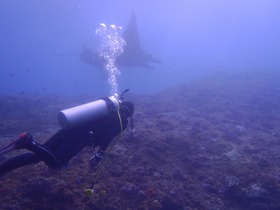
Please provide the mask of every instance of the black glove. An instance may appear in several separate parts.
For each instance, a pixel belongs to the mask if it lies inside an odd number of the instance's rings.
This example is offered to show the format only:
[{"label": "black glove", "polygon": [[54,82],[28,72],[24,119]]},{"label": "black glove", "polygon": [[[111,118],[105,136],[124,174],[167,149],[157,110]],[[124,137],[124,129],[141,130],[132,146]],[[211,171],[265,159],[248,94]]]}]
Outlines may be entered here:
[{"label": "black glove", "polygon": [[92,157],[89,161],[89,165],[93,167],[97,166],[103,157],[104,151],[100,150],[93,156]]}]

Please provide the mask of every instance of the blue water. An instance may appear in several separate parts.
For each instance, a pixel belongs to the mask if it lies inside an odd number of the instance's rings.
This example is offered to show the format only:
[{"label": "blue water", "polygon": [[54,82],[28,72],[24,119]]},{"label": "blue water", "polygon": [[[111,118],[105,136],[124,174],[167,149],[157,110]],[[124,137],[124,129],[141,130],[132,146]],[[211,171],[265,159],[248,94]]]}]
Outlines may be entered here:
[{"label": "blue water", "polygon": [[64,56],[64,54],[81,53],[84,46],[96,50],[99,44],[95,32],[97,24],[101,22],[119,25],[126,27],[133,9],[136,15],[140,40],[143,50],[162,60],[163,64],[155,64],[153,70],[142,68],[122,68],[118,83],[120,90],[127,88],[138,94],[149,94],[161,91],[168,87],[206,76],[217,71],[226,71],[277,70],[280,63],[279,57],[280,51],[280,17],[279,13],[280,3],[276,0],[250,0],[246,1],[240,0],[189,1],[181,0],[171,1],[149,0],[126,0],[114,1],[110,0],[84,1],[70,0],[66,1],[2,0],[0,4],[0,94],[12,93],[13,94],[28,93],[73,95],[90,94],[101,96],[110,94],[110,87],[101,70],[86,64],[79,60],[78,56]]},{"label": "blue water", "polygon": [[[29,0],[0,0],[0,138],[1,148],[18,134],[24,131],[31,132],[40,143],[46,141],[60,128],[57,122],[57,114],[60,110],[91,101],[110,94],[111,88],[106,78],[106,72],[82,62],[77,55],[86,47],[96,51],[101,43],[95,32],[99,23],[114,24],[126,28],[133,9],[136,15],[142,50],[161,60],[163,64],[153,64],[154,69],[139,67],[123,67],[117,81],[119,90],[130,88],[132,93],[126,97],[135,103],[134,125],[136,133],[132,136],[124,134],[116,144],[111,144],[113,151],[104,167],[92,172],[87,170],[88,160],[93,154],[92,150],[85,150],[70,162],[69,168],[53,176],[44,164],[27,166],[0,177],[0,209],[114,209],[155,209],[150,206],[161,204],[164,209],[274,209],[280,209],[279,199],[280,193],[279,145],[280,131],[279,77],[280,51],[280,0],[97,0],[51,0],[47,1]],[[90,198],[82,197],[85,190],[99,174],[105,174],[96,185],[96,194]],[[19,150],[9,156],[1,156],[0,162],[17,155]]]}]

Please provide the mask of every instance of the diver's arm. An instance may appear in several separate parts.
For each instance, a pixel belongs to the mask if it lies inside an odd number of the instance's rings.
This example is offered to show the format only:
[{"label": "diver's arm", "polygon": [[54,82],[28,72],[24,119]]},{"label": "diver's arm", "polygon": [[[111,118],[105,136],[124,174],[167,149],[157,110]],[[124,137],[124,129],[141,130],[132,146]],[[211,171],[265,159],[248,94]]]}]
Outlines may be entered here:
[{"label": "diver's arm", "polygon": [[102,140],[99,146],[100,146],[100,149],[98,150],[101,150],[105,152],[109,144],[113,138],[114,137],[110,138],[106,138],[102,139]]},{"label": "diver's arm", "polygon": [[[106,128],[100,126],[99,131],[102,129],[101,135],[96,136],[95,138],[97,138],[99,143],[99,147],[100,147],[97,153],[93,156],[91,158],[89,161],[89,165],[94,167],[97,166],[102,159],[105,152],[108,146],[115,136],[116,137],[119,133],[120,135],[121,131],[125,130],[127,127],[128,122],[126,117],[121,115],[121,123],[120,125],[120,120],[118,116],[115,113],[110,116],[112,117],[105,119],[107,120],[111,120],[108,122],[114,122],[108,126],[104,127]],[[121,127],[122,129],[122,130],[120,129]]]},{"label": "diver's arm", "polygon": [[97,166],[102,159],[103,158],[103,154],[106,152],[104,151],[100,149],[99,149],[97,153],[93,156],[92,157],[89,161],[89,165],[93,167]]},{"label": "diver's arm", "polygon": [[100,147],[98,151],[95,155],[93,155],[89,161],[89,165],[93,167],[97,166],[102,159],[106,149],[113,138],[105,138],[103,139],[102,140],[100,145],[99,145]]}]

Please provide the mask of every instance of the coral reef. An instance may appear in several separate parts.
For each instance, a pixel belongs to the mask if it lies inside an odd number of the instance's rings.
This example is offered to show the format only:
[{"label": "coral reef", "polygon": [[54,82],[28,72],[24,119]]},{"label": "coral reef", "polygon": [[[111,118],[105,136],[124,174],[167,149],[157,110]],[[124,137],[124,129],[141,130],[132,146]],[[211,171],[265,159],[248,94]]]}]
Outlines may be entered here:
[{"label": "coral reef", "polygon": [[[135,113],[134,117],[135,131],[132,137],[127,131],[115,142],[111,143],[112,148],[105,161],[95,169],[88,168],[88,160],[93,154],[92,148],[86,148],[71,161],[67,168],[53,171],[48,169],[43,163],[23,167],[0,176],[0,209],[104,209],[108,210],[123,209],[131,209],[148,210],[153,209],[176,210],[202,209],[215,210],[251,210],[280,209],[280,107],[279,72],[246,72],[248,73],[231,74],[221,73],[203,80],[178,86],[154,95],[139,96],[131,94],[126,96],[135,103]],[[43,142],[59,129],[56,120],[56,114],[60,109],[92,100],[91,97],[71,98],[52,96],[35,96],[22,95],[18,96],[0,96],[0,147],[6,145],[8,141],[22,131],[30,130],[37,141]],[[23,152],[15,151],[0,158],[0,163],[6,159]],[[95,184],[90,194],[85,194],[84,190],[91,187],[93,181]]]}]

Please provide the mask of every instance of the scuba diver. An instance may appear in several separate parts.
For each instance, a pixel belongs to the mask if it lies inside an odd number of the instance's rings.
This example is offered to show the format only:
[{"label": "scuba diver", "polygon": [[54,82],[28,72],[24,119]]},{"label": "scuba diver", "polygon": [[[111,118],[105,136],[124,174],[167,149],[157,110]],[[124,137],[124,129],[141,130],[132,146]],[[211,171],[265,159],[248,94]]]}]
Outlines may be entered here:
[{"label": "scuba diver", "polygon": [[[7,146],[0,151],[0,156],[16,149],[27,149],[33,153],[25,153],[9,159],[0,165],[0,174],[2,174],[25,165],[44,161],[47,166],[52,169],[63,167],[86,146],[91,146],[95,147],[99,146],[99,151],[89,159],[89,165],[94,167],[100,163],[105,151],[112,139],[126,129],[128,124],[128,118],[131,118],[132,129],[133,126],[132,116],[134,112],[134,104],[131,102],[123,99],[123,94],[129,90],[127,89],[121,95],[120,99],[113,97],[106,97],[90,103],[90,110],[88,104],[85,106],[81,105],[78,112],[76,107],[61,111],[59,114],[59,122],[62,128],[47,141],[43,144],[40,144],[33,140],[31,134],[27,133],[20,134],[17,139],[13,141]],[[103,111],[103,115],[99,113]],[[91,118],[87,116],[92,115]]]}]

